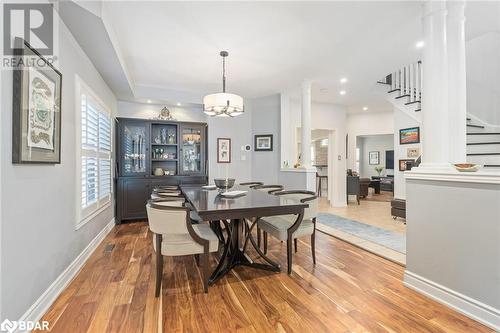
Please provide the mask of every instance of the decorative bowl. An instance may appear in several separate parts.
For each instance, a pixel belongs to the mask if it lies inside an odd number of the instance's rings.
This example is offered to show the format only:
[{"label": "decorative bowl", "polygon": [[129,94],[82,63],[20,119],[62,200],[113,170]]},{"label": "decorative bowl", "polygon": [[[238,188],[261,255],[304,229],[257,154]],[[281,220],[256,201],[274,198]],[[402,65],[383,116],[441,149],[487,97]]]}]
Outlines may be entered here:
[{"label": "decorative bowl", "polygon": [[457,170],[461,172],[475,172],[479,170],[481,166],[476,164],[468,163],[461,163],[459,164],[453,164],[453,165],[456,169]]},{"label": "decorative bowl", "polygon": [[235,179],[228,178],[230,179],[224,179],[218,178],[220,179],[214,179],[214,183],[221,193],[222,192],[226,191],[234,186],[235,180]]}]

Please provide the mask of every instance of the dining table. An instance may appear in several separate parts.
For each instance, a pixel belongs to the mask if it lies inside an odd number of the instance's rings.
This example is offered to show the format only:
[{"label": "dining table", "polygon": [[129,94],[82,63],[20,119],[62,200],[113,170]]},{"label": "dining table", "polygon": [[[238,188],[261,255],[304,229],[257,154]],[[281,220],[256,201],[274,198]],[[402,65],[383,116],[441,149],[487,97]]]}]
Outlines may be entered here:
[{"label": "dining table", "polygon": [[[204,222],[209,222],[216,233],[222,246],[222,251],[217,266],[209,278],[210,286],[227,274],[234,268],[241,265],[263,270],[276,272],[280,272],[280,264],[275,262],[262,252],[252,233],[260,217],[294,214],[301,219],[304,213],[304,209],[308,207],[308,203],[302,203],[298,200],[286,200],[278,196],[246,186],[236,185],[229,191],[245,191],[241,195],[234,197],[226,197],[217,189],[208,189],[201,186],[183,185],[181,190],[187,201]],[[249,249],[250,245],[258,255],[257,259],[261,258],[265,262],[257,262],[249,256]]]}]

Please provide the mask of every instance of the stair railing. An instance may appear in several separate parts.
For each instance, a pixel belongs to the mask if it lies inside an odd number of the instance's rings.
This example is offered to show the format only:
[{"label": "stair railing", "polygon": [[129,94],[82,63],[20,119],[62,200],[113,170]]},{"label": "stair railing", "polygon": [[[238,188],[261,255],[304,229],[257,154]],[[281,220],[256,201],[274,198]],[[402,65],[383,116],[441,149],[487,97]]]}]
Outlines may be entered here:
[{"label": "stair railing", "polygon": [[422,76],[423,72],[422,67],[422,62],[418,60],[418,62],[407,65],[386,76],[383,80],[378,82],[390,85],[390,91],[395,91],[399,90],[399,96],[409,96],[409,102],[420,102],[422,95]]}]

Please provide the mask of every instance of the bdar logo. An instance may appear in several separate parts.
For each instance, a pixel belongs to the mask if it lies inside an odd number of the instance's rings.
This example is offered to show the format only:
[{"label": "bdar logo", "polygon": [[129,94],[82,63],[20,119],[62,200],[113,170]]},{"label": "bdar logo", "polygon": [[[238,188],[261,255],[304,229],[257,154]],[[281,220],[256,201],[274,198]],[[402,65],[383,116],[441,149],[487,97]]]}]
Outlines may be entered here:
[{"label": "bdar logo", "polygon": [[5,319],[0,325],[0,329],[1,331],[5,331],[11,333],[15,331],[17,327],[17,323],[15,322],[10,321],[9,319]]}]

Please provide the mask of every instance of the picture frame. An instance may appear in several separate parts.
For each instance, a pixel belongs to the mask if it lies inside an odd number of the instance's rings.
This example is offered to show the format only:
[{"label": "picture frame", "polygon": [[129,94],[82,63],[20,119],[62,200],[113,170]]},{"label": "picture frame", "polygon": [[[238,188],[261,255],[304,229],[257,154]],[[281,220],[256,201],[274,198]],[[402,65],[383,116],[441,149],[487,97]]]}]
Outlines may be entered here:
[{"label": "picture frame", "polygon": [[231,139],[229,138],[218,138],[217,141],[217,163],[231,163]]},{"label": "picture frame", "polygon": [[379,165],[380,163],[380,152],[378,151],[372,151],[370,152],[369,153],[369,165]]},{"label": "picture frame", "polygon": [[410,168],[408,168],[408,164],[409,162],[413,164],[416,161],[413,159],[400,159],[399,162],[399,171],[407,171],[411,170],[411,166]]},{"label": "picture frame", "polygon": [[273,135],[271,134],[268,134],[264,135],[255,135],[254,138],[254,150],[257,151],[273,151]]},{"label": "picture frame", "polygon": [[[35,49],[27,42],[20,38],[16,37],[15,42],[14,56],[18,59],[18,66],[13,71],[13,118],[12,163],[17,164],[61,164],[61,116],[62,74]],[[33,66],[25,66],[29,63],[34,64]],[[25,61],[29,58],[36,61]]]},{"label": "picture frame", "polygon": [[413,148],[407,148],[407,157],[410,158],[418,158],[420,155],[420,149],[417,147]]},{"label": "picture frame", "polygon": [[413,127],[409,128],[399,129],[399,141],[401,145],[406,144],[413,144],[420,143],[420,127]]}]

